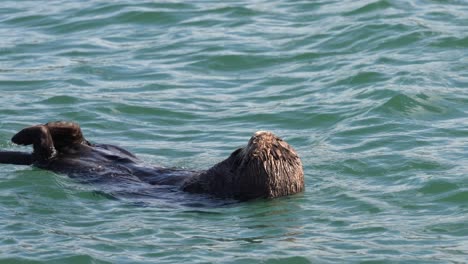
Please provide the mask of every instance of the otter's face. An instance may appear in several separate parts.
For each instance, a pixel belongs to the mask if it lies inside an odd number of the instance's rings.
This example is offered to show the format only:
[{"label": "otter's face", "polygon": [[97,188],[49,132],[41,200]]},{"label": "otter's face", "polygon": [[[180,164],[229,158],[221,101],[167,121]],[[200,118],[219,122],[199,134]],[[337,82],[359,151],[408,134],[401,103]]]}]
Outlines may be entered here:
[{"label": "otter's face", "polygon": [[237,161],[233,165],[237,168],[233,168],[238,186],[238,192],[241,199],[247,199],[263,197],[270,198],[294,194],[304,190],[304,180],[303,169],[301,161],[294,149],[287,143],[270,132],[262,131],[258,131],[250,139],[247,146],[234,152],[232,156],[235,156]]}]

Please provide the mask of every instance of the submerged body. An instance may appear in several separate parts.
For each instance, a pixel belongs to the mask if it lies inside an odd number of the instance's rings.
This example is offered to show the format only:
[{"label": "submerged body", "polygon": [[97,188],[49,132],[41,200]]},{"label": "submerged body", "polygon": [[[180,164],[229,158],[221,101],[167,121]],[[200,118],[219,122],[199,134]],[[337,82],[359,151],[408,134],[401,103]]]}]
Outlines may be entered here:
[{"label": "submerged body", "polygon": [[206,171],[193,171],[155,167],[145,164],[131,153],[117,146],[102,144],[92,144],[85,140],[78,125],[70,122],[54,122],[23,129],[12,138],[13,143],[24,145],[33,145],[34,151],[30,153],[14,152],[0,152],[0,163],[30,165],[60,173],[66,174],[73,178],[88,182],[137,181],[155,185],[166,185],[177,186],[184,191],[194,193],[204,193],[223,198],[232,198],[242,200],[257,198],[272,198],[301,192],[304,188],[304,182],[302,164],[295,151],[284,141],[269,132],[261,131],[255,133],[244,148],[237,149],[226,159]]}]

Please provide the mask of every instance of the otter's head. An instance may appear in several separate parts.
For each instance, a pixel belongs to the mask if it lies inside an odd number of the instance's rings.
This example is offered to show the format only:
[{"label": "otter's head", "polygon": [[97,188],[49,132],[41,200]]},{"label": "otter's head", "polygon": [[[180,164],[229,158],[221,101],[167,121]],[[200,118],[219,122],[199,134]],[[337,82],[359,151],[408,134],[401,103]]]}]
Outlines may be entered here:
[{"label": "otter's head", "polygon": [[294,149],[287,143],[270,132],[260,131],[253,135],[246,146],[235,151],[226,159],[215,165],[203,173],[187,179],[181,186],[184,191],[195,193],[208,193],[215,196],[243,200],[258,198],[273,198],[297,193],[304,190],[304,178],[302,164],[300,159]]},{"label": "otter's head", "polygon": [[297,193],[304,191],[304,177],[302,164],[300,159],[295,151],[289,144],[270,132],[264,131],[257,131],[251,138],[246,146],[233,152],[229,158],[235,160],[231,164],[231,170],[233,173],[233,177],[232,181],[236,188],[236,196],[241,199],[262,198],[273,198]]}]

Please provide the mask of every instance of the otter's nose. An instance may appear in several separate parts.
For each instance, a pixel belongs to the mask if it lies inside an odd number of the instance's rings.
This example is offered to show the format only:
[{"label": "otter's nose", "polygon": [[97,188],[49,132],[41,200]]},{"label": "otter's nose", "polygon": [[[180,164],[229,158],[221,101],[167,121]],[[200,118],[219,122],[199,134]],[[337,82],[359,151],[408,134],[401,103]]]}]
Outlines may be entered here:
[{"label": "otter's nose", "polygon": [[271,134],[271,132],[267,131],[260,130],[260,131],[255,132],[255,134],[253,135],[258,136],[264,134]]},{"label": "otter's nose", "polygon": [[252,137],[250,140],[248,145],[255,146],[256,148],[260,148],[265,150],[265,148],[277,147],[277,143],[280,139],[271,132],[267,131],[257,131]]},{"label": "otter's nose", "polygon": [[272,132],[266,131],[258,131],[256,132],[255,132],[251,139],[252,143],[263,144],[271,144],[277,138]]},{"label": "otter's nose", "polygon": [[266,131],[257,131],[256,133],[255,131],[254,137],[257,138],[274,138],[275,136],[272,132]]}]

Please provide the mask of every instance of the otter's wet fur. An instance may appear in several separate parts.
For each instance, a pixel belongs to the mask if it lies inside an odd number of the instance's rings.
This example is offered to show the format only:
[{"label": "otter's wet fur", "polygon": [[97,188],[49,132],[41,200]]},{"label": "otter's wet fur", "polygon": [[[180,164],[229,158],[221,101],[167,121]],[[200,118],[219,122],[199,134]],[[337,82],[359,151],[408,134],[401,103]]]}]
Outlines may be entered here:
[{"label": "otter's wet fur", "polygon": [[205,172],[194,176],[187,180],[181,188],[185,191],[199,193],[210,193],[220,197],[232,197],[243,200],[261,197],[268,198],[273,198],[297,193],[304,191],[304,178],[301,160],[290,145],[270,132],[260,131],[254,134],[245,147],[236,150],[225,160],[217,164]]},{"label": "otter's wet fur", "polygon": [[191,193],[202,193],[221,198],[233,198],[239,200],[246,200],[258,198],[273,198],[298,193],[304,191],[304,179],[303,168],[300,158],[292,147],[286,142],[272,133],[265,131],[258,131],[250,139],[247,145],[234,151],[228,158],[218,163],[206,171],[194,171],[156,167],[145,164],[129,152],[116,146],[104,144],[92,144],[84,138],[79,125],[75,123],[59,121],[25,128],[12,137],[12,141],[17,144],[24,145],[33,145],[33,153],[6,151],[0,151],[0,163],[30,165],[60,173],[66,174],[81,181],[92,182],[135,181],[156,185],[166,185],[177,186],[183,191]]}]

